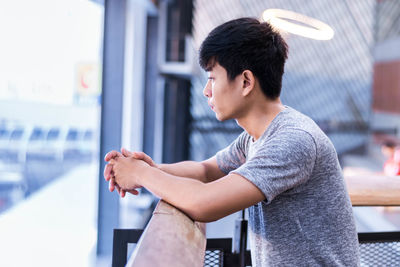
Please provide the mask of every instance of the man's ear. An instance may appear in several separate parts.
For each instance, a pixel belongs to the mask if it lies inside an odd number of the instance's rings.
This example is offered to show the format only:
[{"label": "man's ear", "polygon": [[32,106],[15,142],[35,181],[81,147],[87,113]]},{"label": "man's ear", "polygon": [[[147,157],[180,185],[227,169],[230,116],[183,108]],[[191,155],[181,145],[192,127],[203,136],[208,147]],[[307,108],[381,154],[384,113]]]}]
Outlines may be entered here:
[{"label": "man's ear", "polygon": [[255,85],[255,77],[251,71],[250,70],[246,70],[242,72],[243,86],[243,93],[242,91],[243,96],[246,96],[250,94],[250,93],[253,89]]}]

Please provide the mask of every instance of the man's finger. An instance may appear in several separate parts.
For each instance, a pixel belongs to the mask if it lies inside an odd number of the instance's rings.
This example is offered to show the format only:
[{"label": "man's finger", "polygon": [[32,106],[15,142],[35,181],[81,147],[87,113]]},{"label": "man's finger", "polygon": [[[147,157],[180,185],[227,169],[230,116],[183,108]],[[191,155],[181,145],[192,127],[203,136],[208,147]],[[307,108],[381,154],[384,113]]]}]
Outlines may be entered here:
[{"label": "man's finger", "polygon": [[157,166],[156,165],[150,156],[149,156],[143,152],[133,152],[133,157],[137,159],[143,160],[144,161],[148,164],[153,167]]},{"label": "man's finger", "polygon": [[144,152],[134,152],[133,151],[132,156],[137,159],[144,160],[146,155]]},{"label": "man's finger", "polygon": [[112,192],[113,192],[115,188],[115,184],[114,179],[110,179],[112,180],[109,180],[109,191]]},{"label": "man's finger", "polygon": [[144,154],[144,158],[143,160],[151,166],[155,166],[155,164],[152,159],[151,157],[146,154]]},{"label": "man's finger", "polygon": [[134,195],[138,195],[139,193],[140,192],[134,189],[130,190],[125,191],[128,192]]},{"label": "man's finger", "polygon": [[106,181],[109,181],[111,178],[112,165],[110,164],[106,164],[104,171],[104,174],[103,174]]},{"label": "man's finger", "polygon": [[121,156],[123,155],[119,152],[114,150],[112,151],[111,151],[106,154],[104,159],[106,160],[104,161],[108,161],[107,162],[116,157]]},{"label": "man's finger", "polygon": [[126,157],[128,157],[132,156],[133,153],[124,148],[121,148],[122,155]]},{"label": "man's finger", "polygon": [[107,153],[104,158],[105,161],[109,161],[109,160],[117,155],[116,152],[118,151],[111,151]]}]

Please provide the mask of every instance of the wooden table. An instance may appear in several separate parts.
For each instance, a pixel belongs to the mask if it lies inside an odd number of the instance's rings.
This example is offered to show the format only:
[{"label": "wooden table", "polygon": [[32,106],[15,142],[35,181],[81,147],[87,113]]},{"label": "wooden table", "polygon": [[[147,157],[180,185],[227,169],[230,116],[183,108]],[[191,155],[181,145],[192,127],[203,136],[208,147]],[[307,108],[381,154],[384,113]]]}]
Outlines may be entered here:
[{"label": "wooden table", "polygon": [[358,175],[345,175],[345,179],[349,193],[351,201],[353,206],[400,206],[400,176],[387,176],[376,174],[362,174]]}]

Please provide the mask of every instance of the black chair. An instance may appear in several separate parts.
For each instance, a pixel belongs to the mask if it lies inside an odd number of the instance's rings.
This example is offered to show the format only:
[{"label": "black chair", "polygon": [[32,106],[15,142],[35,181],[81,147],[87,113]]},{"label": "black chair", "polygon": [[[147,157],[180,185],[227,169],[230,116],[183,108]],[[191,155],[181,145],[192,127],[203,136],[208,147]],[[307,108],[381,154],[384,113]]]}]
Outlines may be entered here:
[{"label": "black chair", "polygon": [[143,231],[142,229],[114,229],[113,236],[113,246],[112,263],[112,267],[123,267],[126,265],[127,261],[127,253],[128,243],[136,243],[138,242]]}]

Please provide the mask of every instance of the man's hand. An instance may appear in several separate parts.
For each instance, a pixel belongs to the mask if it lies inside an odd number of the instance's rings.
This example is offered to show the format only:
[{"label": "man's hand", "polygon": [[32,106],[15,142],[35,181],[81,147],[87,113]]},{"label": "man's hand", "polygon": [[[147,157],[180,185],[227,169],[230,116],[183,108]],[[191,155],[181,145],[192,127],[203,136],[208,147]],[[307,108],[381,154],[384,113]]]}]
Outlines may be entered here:
[{"label": "man's hand", "polygon": [[158,168],[158,165],[154,163],[154,162],[151,157],[150,157],[146,154],[143,152],[131,152],[127,150],[124,148],[122,148],[121,151],[122,155],[123,155],[126,157],[132,157],[136,159],[145,161],[148,164],[152,167]]},{"label": "man's hand", "polygon": [[[107,163],[104,170],[104,174],[103,174],[106,181],[110,181],[112,179],[113,175],[112,169],[112,165],[108,164]],[[108,162],[112,159],[113,159],[117,157],[121,157],[123,156],[120,152],[116,151],[109,151],[105,156],[105,161]],[[111,188],[110,187],[110,191],[112,191],[115,189],[111,190]]]},{"label": "man's hand", "polygon": [[[144,161],[151,166],[154,167],[158,168],[158,167],[151,158],[143,152],[131,152],[124,148],[122,148],[121,153],[117,151],[112,151],[108,152],[105,156],[105,161],[109,162],[109,161],[118,157],[132,157],[136,159],[142,160]],[[126,195],[126,192],[136,195],[140,194],[139,193],[136,189],[130,190],[125,190],[121,189],[119,185],[115,182],[113,168],[112,164],[107,164],[105,167],[104,172],[104,176],[105,180],[109,182],[109,188],[110,192],[112,192],[116,189],[120,196],[123,197]]]},{"label": "man's hand", "polygon": [[144,172],[146,168],[151,168],[151,166],[144,161],[136,159],[133,157],[116,157],[113,159],[111,159],[109,164],[112,165],[113,173],[114,173],[115,181],[120,187],[122,189],[127,191],[131,191],[141,187],[140,182],[139,184],[139,179]]},{"label": "man's hand", "polygon": [[[140,193],[136,190],[131,190],[125,191],[127,190],[122,190],[118,184],[115,181],[114,175],[111,164],[107,164],[105,167],[104,172],[104,176],[105,180],[109,182],[109,191],[112,192],[116,189],[118,193],[122,198],[125,197],[127,191],[128,192],[132,194],[137,195]],[[109,162],[111,160],[116,158],[117,157],[125,157],[120,152],[116,151],[111,151],[107,153],[105,157],[105,161]]]}]

